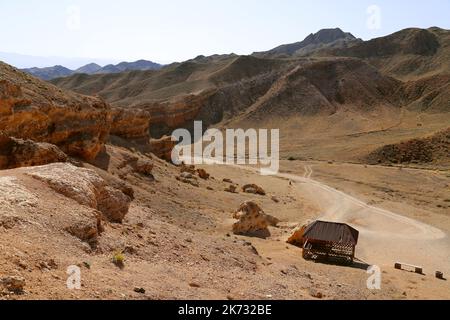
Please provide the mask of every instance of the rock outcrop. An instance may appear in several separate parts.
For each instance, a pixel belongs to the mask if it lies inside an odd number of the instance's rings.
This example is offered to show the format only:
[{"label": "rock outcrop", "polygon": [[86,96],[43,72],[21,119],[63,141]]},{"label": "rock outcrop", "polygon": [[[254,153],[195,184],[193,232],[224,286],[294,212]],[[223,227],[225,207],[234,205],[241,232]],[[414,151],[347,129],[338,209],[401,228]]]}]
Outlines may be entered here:
[{"label": "rock outcrop", "polygon": [[121,191],[107,185],[105,181],[93,170],[76,167],[70,164],[52,164],[47,166],[31,168],[27,171],[27,175],[44,182],[57,192],[76,201],[80,204],[100,211],[108,221],[121,223],[128,211],[131,199]]},{"label": "rock outcrop", "polygon": [[149,130],[151,117],[150,112],[144,110],[136,109],[129,109],[117,108],[112,110],[112,118],[113,118],[111,130],[111,135],[115,135],[123,138],[148,143],[150,138],[150,134]]},{"label": "rock outcrop", "polygon": [[154,165],[152,161],[145,159],[138,159],[137,162],[136,160],[135,169],[137,172],[147,176],[151,175],[154,167]]},{"label": "rock outcrop", "polygon": [[[60,232],[64,231],[81,240],[93,246],[95,246],[102,229],[101,223],[102,219],[102,213],[90,207],[81,205],[63,197],[59,198],[51,191],[49,192],[45,186],[39,184],[38,180],[35,189],[29,188],[33,183],[32,179],[26,176],[30,171],[51,170],[45,166],[40,167],[16,169],[12,171],[7,171],[7,176],[0,176],[0,226],[6,230],[35,226],[40,226],[44,225],[50,228],[55,232]],[[68,166],[65,164],[59,164],[62,166]],[[52,201],[48,201],[50,197]],[[19,233],[22,231],[15,231]]]},{"label": "rock outcrop", "polygon": [[164,137],[160,139],[152,139],[150,142],[150,146],[151,152],[159,158],[163,159],[167,161],[171,161],[172,155],[172,151],[176,144],[172,139],[171,137],[167,136]]},{"label": "rock outcrop", "polygon": [[432,163],[448,165],[450,158],[450,127],[429,137],[418,139],[414,139],[391,145],[387,145],[377,149],[368,155],[364,160],[371,164],[378,164],[382,163],[395,164],[405,164],[418,163],[423,164]]},{"label": "rock outcrop", "polygon": [[191,127],[190,123],[198,117],[202,109],[208,102],[215,92],[214,90],[207,90],[198,94],[192,94],[170,101],[139,104],[132,109],[143,109],[150,113],[150,130],[152,137],[159,138],[165,135],[169,135],[176,129],[183,127]]},{"label": "rock outcrop", "polygon": [[67,162],[67,155],[54,145],[47,143],[37,143],[31,140],[25,140],[8,137],[0,134],[0,170],[31,166],[38,166],[58,162]]},{"label": "rock outcrop", "polygon": [[234,213],[233,218],[239,220],[233,224],[233,233],[241,235],[250,235],[266,237],[270,235],[268,228],[270,226],[276,226],[278,223],[278,219],[264,213],[264,212],[256,202],[248,201],[241,205],[239,209]]},{"label": "rock outcrop", "polygon": [[98,98],[84,96],[70,92],[65,92],[47,83],[33,77],[3,63],[0,63],[0,129],[5,135],[23,139],[31,139],[38,142],[46,142],[56,145],[69,155],[81,157],[86,160],[94,159],[102,148],[109,134],[112,121],[109,104]]}]

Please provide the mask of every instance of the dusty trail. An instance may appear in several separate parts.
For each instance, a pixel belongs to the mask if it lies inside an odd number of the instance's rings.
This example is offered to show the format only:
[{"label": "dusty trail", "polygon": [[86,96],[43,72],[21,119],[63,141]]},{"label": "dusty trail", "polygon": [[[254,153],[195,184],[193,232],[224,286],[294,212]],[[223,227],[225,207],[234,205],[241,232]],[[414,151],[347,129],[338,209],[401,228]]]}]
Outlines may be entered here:
[{"label": "dusty trail", "polygon": [[312,179],[313,171],[312,166],[305,166],[305,173],[304,177],[291,174],[277,174],[278,177],[288,179],[293,182],[300,191],[312,198],[323,211],[323,215],[317,218],[328,221],[349,223],[360,231],[360,241],[357,251],[358,257],[372,264],[392,266],[395,261],[407,262],[424,266],[429,273],[439,270],[450,271],[450,245],[448,236],[440,230],[431,226],[384,209],[371,206],[356,198]]},{"label": "dusty trail", "polygon": [[[306,164],[304,175],[300,176],[295,174],[279,173],[272,176],[290,181],[303,195],[313,200],[323,213],[318,219],[329,221],[346,223],[360,230],[360,238],[357,250],[357,257],[368,263],[391,268],[395,262],[403,262],[423,266],[426,273],[431,274],[438,270],[450,274],[450,240],[447,234],[437,228],[388,210],[372,206],[352,196],[313,179],[313,168]],[[228,166],[259,174],[259,169],[252,167],[237,165],[228,165]],[[210,160],[207,164],[224,164]]]}]

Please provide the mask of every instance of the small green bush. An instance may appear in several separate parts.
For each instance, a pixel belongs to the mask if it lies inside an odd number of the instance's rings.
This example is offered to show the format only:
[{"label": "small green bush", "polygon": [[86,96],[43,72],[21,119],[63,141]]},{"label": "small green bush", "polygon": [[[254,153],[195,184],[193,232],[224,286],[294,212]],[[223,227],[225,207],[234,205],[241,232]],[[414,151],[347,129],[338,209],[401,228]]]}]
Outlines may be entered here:
[{"label": "small green bush", "polygon": [[122,252],[116,252],[113,257],[112,260],[113,263],[120,268],[123,268],[124,266],[125,261],[125,257]]}]

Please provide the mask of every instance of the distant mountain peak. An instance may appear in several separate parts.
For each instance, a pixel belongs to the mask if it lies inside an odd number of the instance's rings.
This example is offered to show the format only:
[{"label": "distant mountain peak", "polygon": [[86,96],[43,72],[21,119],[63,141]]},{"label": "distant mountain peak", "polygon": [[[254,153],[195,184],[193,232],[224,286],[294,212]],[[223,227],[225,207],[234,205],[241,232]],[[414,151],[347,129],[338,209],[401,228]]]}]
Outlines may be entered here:
[{"label": "distant mountain peak", "polygon": [[90,74],[94,73],[98,71],[102,68],[101,66],[95,63],[91,63],[89,64],[88,64],[75,70],[75,73],[83,73]]},{"label": "distant mountain peak", "polygon": [[268,57],[287,55],[285,56],[291,56],[296,54],[305,55],[317,49],[332,45],[341,46],[346,43],[358,40],[350,33],[345,32],[339,28],[320,29],[317,33],[312,33],[306,37],[303,41],[279,46],[271,50],[265,52],[253,53],[257,56]]},{"label": "distant mountain peak", "polygon": [[339,28],[330,28],[328,29],[322,29],[318,31],[318,32],[314,34],[310,34],[303,42],[307,42],[324,43],[324,44],[333,42],[341,39],[356,40],[356,36],[355,38],[351,33],[347,33],[343,31]]}]

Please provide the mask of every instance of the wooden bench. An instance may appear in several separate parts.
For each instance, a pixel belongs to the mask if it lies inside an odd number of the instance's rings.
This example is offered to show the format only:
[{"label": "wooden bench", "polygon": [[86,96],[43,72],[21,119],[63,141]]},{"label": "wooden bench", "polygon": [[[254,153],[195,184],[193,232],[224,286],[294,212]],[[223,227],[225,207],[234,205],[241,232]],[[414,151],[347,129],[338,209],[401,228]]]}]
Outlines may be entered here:
[{"label": "wooden bench", "polygon": [[[423,267],[413,265],[404,263],[397,262],[396,264],[395,262],[395,269],[402,270],[406,270],[407,272],[409,268],[410,269],[414,270],[415,273],[420,274],[424,274],[423,271]],[[405,268],[407,269],[404,269]]]},{"label": "wooden bench", "polygon": [[440,279],[441,280],[445,280],[443,272],[437,271],[436,272],[436,278]]}]

